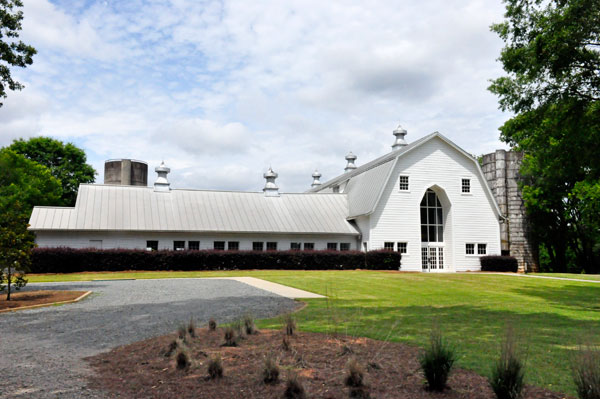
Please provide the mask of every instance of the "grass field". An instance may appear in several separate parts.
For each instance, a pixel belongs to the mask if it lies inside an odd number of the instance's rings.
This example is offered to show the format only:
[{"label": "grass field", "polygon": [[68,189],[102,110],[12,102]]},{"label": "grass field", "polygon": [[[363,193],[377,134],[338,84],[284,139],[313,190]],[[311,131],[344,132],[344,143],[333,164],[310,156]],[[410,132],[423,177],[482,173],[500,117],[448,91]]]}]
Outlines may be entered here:
[{"label": "grass field", "polygon": [[[215,272],[87,274],[30,276],[30,281],[57,281],[114,278],[205,277],[224,276],[252,276],[326,295],[331,298],[306,300],[309,306],[297,314],[300,329],[308,331],[325,332],[336,331],[379,339],[390,339],[424,347],[433,322],[439,324],[460,355],[459,366],[487,375],[498,354],[500,341],[507,322],[520,330],[527,355],[526,381],[530,383],[574,395],[569,362],[580,340],[600,337],[600,284],[561,280],[541,279],[485,274],[443,274],[397,273],[358,271],[245,271],[241,272]],[[278,320],[264,320],[259,323],[260,327],[279,327]]]}]

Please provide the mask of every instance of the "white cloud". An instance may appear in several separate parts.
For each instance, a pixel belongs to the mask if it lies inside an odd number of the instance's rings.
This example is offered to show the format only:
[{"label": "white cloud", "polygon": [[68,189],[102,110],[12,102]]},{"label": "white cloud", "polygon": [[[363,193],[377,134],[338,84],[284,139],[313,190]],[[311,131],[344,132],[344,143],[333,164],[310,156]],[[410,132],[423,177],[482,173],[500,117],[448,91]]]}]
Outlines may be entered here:
[{"label": "white cloud", "polygon": [[147,160],[151,168],[163,159],[172,167],[171,180],[180,187],[261,190],[263,183],[262,174],[270,164],[280,174],[279,185],[285,192],[308,189],[312,172],[318,167],[325,180],[343,171],[345,154],[351,150],[359,156],[358,165],[388,151],[393,139],[391,132],[400,121],[407,129],[410,142],[437,129],[472,153],[484,153],[500,146],[497,129],[507,117],[497,110],[497,101],[486,89],[489,79],[502,74],[496,61],[502,43],[487,27],[502,18],[502,5],[482,0],[471,0],[459,3],[438,1],[323,2],[319,1],[249,2],[236,0],[197,2],[193,0],[105,2],[74,6],[68,2],[26,1],[23,37],[39,50],[32,66],[18,73],[28,84],[23,93],[10,93],[5,107],[0,108],[0,146],[15,137],[45,134],[82,144],[96,167],[101,168],[103,159],[129,157]]}]

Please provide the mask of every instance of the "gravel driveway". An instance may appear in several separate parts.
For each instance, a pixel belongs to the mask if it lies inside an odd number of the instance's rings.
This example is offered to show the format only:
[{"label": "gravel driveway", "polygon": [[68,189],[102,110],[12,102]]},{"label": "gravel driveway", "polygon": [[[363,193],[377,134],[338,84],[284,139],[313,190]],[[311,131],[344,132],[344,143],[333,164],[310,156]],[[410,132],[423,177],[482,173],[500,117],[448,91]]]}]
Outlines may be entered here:
[{"label": "gravel driveway", "polygon": [[211,316],[219,323],[233,320],[247,313],[251,313],[257,318],[271,317],[293,309],[298,305],[293,300],[281,297],[236,281],[215,279],[167,279],[163,280],[131,280],[30,284],[25,290],[44,289],[94,291],[80,303],[0,314],[0,397],[31,398],[102,398],[104,393],[86,388],[85,375],[90,372],[83,358],[126,344],[174,331],[180,323],[186,322],[193,316],[198,325],[205,325]]}]

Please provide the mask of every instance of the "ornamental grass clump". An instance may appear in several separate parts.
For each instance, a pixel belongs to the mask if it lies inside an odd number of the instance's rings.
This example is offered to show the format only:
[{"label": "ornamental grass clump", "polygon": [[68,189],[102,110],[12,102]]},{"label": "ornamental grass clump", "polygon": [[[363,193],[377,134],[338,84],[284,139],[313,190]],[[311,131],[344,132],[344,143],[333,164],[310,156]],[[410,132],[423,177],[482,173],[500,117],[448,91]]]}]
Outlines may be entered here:
[{"label": "ornamental grass clump", "polygon": [[491,375],[488,380],[492,389],[498,399],[517,399],[521,397],[524,379],[524,362],[521,354],[518,349],[518,343],[513,329],[508,327],[502,343],[500,358],[493,367]]},{"label": "ornamental grass clump", "polygon": [[265,358],[263,365],[262,374],[262,381],[266,384],[273,384],[279,381],[279,377],[280,371],[278,366],[277,361],[271,354]]},{"label": "ornamental grass clump", "polygon": [[173,355],[177,350],[183,346],[183,344],[181,340],[177,338],[171,341],[168,346],[166,351],[164,353],[165,357],[169,357]]},{"label": "ornamental grass clump", "polygon": [[212,379],[222,378],[223,374],[223,368],[222,361],[219,355],[216,356],[211,358],[208,363],[208,367],[207,368],[209,377]]},{"label": "ornamental grass clump", "polygon": [[224,331],[224,335],[225,343],[221,346],[226,346],[233,347],[237,346],[236,334],[235,333],[234,329],[231,327],[226,327]]},{"label": "ornamental grass clump", "polygon": [[215,331],[217,327],[217,325],[216,321],[212,318],[211,318],[208,323],[209,330],[211,331]]},{"label": "ornamental grass clump", "polygon": [[600,347],[591,345],[580,346],[573,360],[572,372],[577,393],[580,399],[600,399]]},{"label": "ornamental grass clump", "polygon": [[352,358],[348,363],[346,367],[346,372],[347,370],[346,376],[344,382],[346,386],[353,388],[359,388],[364,386],[364,376],[365,372],[363,368],[360,364],[356,359],[357,358]]},{"label": "ornamental grass clump", "polygon": [[178,338],[182,340],[182,341],[186,341],[188,333],[188,330],[186,325],[182,324],[180,325],[179,326],[177,331],[178,337]]},{"label": "ornamental grass clump", "polygon": [[284,399],[306,399],[306,393],[304,388],[299,379],[298,374],[293,372],[289,372],[287,378],[286,385],[284,393]]},{"label": "ornamental grass clump", "polygon": [[439,327],[435,326],[431,332],[430,341],[429,345],[419,357],[419,362],[427,383],[427,389],[435,391],[443,391],[446,386],[448,376],[456,360],[456,355],[454,350],[444,339]]},{"label": "ornamental grass clump", "polygon": [[282,339],[282,344],[281,346],[284,351],[290,351],[292,347],[291,346],[290,340],[288,336],[286,335],[284,335]]},{"label": "ornamental grass clump", "polygon": [[245,332],[248,335],[256,334],[257,332],[255,325],[254,320],[251,314],[246,314],[244,317],[243,321]]},{"label": "ornamental grass clump", "polygon": [[193,318],[190,318],[190,320],[187,327],[187,331],[190,336],[190,337],[195,338],[196,336],[196,326],[195,322]]},{"label": "ornamental grass clump", "polygon": [[287,313],[284,317],[284,325],[285,331],[287,336],[293,336],[295,332],[296,328],[296,323],[292,315]]},{"label": "ornamental grass clump", "polygon": [[182,348],[177,352],[176,359],[176,368],[179,370],[188,370],[191,365],[191,359],[189,354],[187,350],[183,348]]}]

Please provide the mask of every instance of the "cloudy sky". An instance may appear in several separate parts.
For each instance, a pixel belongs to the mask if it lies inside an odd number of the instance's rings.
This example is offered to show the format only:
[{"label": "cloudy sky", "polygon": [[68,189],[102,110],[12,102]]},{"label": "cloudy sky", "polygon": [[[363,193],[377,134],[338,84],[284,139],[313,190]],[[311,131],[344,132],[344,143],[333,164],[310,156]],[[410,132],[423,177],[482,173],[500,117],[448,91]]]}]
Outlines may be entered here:
[{"label": "cloudy sky", "polygon": [[486,90],[490,79],[503,74],[497,59],[503,42],[489,30],[490,23],[502,21],[503,7],[500,0],[298,1],[200,1],[196,0],[146,1],[81,1],[75,6],[69,1],[25,0],[22,40],[39,50],[31,67],[12,71],[14,76],[27,87],[21,92],[10,92],[0,111],[0,147],[16,138],[43,135],[73,142],[85,150],[102,183],[104,159],[133,158],[149,162],[151,184],[155,177],[153,169],[162,159],[171,168],[172,187],[261,191],[264,184],[262,174],[271,165],[279,175],[278,183],[283,192],[305,191],[310,185],[312,173],[317,167],[326,181],[343,171],[347,151],[357,153],[359,165],[389,151],[393,140],[392,131],[400,122],[408,131],[407,142],[437,130],[474,155],[505,147],[498,139],[498,128],[510,116],[498,110],[497,99]]}]

